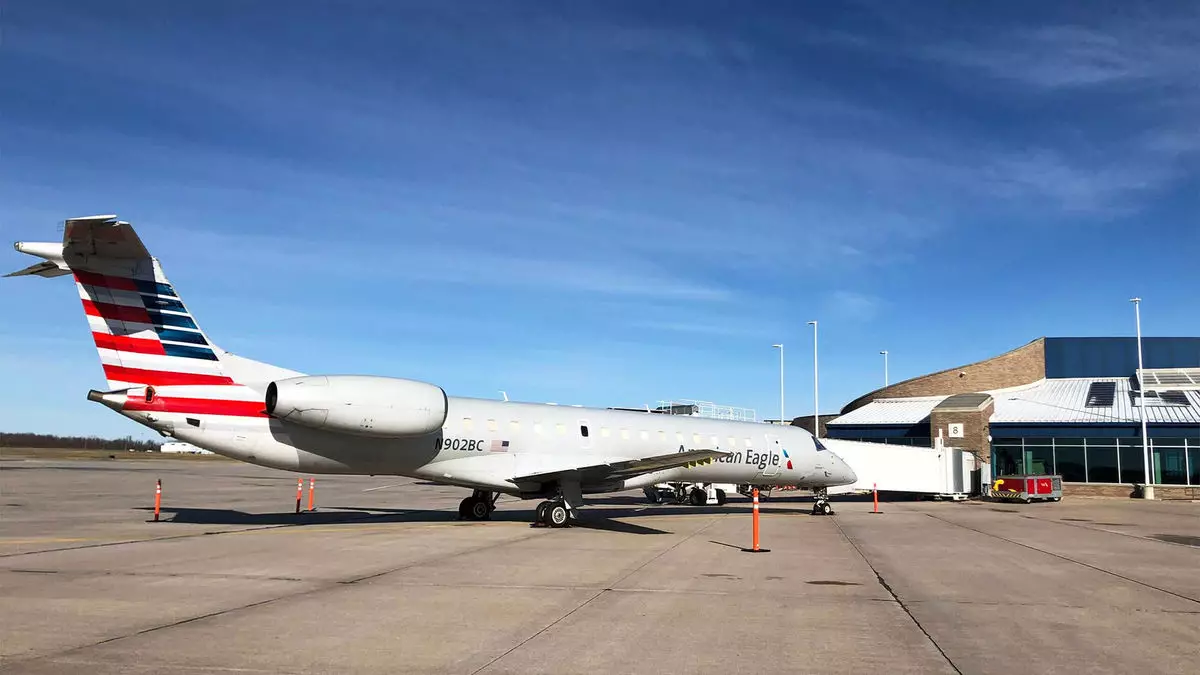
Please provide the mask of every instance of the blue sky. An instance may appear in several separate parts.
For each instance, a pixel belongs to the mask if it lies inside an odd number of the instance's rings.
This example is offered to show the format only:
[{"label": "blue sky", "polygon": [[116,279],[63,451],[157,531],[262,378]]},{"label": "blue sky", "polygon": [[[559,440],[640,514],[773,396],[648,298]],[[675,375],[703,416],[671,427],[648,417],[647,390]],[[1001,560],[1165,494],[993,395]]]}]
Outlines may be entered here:
[{"label": "blue sky", "polygon": [[[54,240],[66,217],[112,212],[134,224],[209,335],[225,349],[310,373],[373,373],[432,380],[453,394],[606,406],[692,398],[755,408],[761,418],[778,416],[778,354],[771,343],[785,343],[788,416],[812,412],[812,319],[820,320],[822,411],[827,412],[882,383],[882,349],[889,349],[892,381],[985,358],[1043,335],[1129,335],[1134,327],[1129,296],[1141,295],[1147,335],[1196,335],[1200,197],[1200,10],[1185,3],[963,3],[529,2],[39,2],[6,2],[0,13],[0,232],[5,240]],[[23,278],[0,283],[0,373],[11,385],[0,396],[0,430],[126,435],[142,429],[83,398],[104,379],[70,282]],[[0,256],[7,272],[30,262],[7,248]]]}]

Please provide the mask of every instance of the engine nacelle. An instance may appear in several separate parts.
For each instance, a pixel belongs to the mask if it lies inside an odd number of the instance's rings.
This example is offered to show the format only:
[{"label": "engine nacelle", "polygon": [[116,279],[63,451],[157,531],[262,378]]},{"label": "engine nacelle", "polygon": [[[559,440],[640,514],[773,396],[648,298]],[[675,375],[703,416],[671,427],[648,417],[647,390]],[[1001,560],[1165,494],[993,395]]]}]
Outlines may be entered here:
[{"label": "engine nacelle", "polygon": [[441,428],[447,416],[447,397],[443,389],[435,385],[411,380],[374,376],[341,375],[288,377],[268,384],[265,402],[268,416],[311,428],[356,435],[379,437],[405,437],[429,434]]}]

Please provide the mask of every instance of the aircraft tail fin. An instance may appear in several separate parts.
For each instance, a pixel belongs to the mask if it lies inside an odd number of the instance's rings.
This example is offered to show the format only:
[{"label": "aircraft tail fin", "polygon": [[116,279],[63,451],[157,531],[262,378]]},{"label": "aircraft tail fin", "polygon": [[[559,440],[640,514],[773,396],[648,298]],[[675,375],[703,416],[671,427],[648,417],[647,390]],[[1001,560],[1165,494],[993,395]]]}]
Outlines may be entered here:
[{"label": "aircraft tail fin", "polygon": [[18,242],[15,249],[41,258],[45,261],[6,276],[36,275],[50,278],[72,273],[108,383],[111,390],[143,386],[230,385],[265,386],[267,381],[296,374],[290,371],[233,356],[210,341],[163,272],[160,262],[151,256],[130,224],[110,215],[67,219],[62,243]]}]

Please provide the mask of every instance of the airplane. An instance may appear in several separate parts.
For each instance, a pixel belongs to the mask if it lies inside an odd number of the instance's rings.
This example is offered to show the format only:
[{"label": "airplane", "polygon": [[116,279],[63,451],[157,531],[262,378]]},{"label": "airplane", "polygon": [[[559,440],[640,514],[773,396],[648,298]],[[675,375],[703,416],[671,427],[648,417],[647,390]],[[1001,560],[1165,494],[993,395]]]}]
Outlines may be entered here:
[{"label": "airplane", "polygon": [[403,378],[350,374],[307,374],[244,358],[217,347],[202,330],[131,225],[111,214],[66,219],[62,242],[16,242],[15,249],[43,261],[5,276],[73,276],[107,380],[108,390],[90,390],[86,397],[166,436],[237,460],[274,469],[315,474],[397,475],[473,490],[459,505],[460,519],[488,520],[500,494],[538,500],[535,525],[568,528],[589,495],[643,488],[665,483],[794,486],[815,491],[814,515],[831,514],[826,488],[855,483],[855,471],[811,434],[800,428],[635,411],[452,397],[435,384]]}]

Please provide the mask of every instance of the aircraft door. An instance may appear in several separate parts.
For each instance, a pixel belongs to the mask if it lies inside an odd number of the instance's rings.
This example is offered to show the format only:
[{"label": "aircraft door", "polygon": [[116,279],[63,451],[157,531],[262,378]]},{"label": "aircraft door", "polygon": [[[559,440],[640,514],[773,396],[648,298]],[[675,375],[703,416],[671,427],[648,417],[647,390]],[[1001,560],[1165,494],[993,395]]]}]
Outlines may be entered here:
[{"label": "aircraft door", "polygon": [[769,456],[766,466],[762,472],[762,477],[773,477],[779,473],[781,464],[782,452],[779,436],[774,434],[766,434],[766,451]]}]

